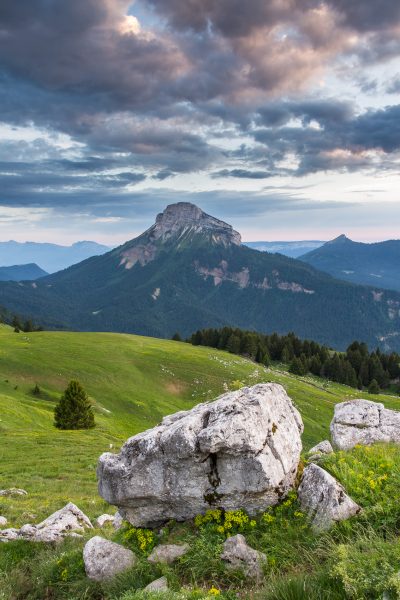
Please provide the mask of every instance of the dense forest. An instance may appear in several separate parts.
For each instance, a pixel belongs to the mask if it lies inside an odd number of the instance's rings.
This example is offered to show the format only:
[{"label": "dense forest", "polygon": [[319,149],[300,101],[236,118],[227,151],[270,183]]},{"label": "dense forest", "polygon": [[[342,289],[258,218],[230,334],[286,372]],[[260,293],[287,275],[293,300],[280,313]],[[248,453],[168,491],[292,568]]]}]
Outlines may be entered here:
[{"label": "dense forest", "polygon": [[[360,389],[367,389],[371,393],[379,393],[379,390],[395,386],[397,393],[400,393],[400,355],[396,353],[384,354],[379,349],[370,352],[366,344],[355,341],[351,343],[344,353],[336,352],[326,346],[307,340],[301,340],[293,332],[282,336],[275,333],[267,335],[235,328],[225,327],[220,329],[205,329],[197,331],[186,341],[194,345],[202,345],[229,351],[234,354],[242,355],[267,366],[272,361],[280,362],[288,364],[290,372],[297,375],[307,375],[308,373]],[[176,334],[175,339],[180,338]]]}]

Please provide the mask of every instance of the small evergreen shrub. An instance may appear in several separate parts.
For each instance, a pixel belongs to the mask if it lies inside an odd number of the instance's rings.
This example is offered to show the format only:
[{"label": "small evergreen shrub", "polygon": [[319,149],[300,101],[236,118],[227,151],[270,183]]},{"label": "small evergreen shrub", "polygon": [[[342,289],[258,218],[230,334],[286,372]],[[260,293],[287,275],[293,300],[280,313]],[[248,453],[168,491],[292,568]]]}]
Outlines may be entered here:
[{"label": "small evergreen shrub", "polygon": [[67,430],[89,429],[95,427],[94,415],[92,407],[85,391],[79,382],[72,380],[69,384],[61,398],[55,409],[55,417],[54,424],[58,429]]}]

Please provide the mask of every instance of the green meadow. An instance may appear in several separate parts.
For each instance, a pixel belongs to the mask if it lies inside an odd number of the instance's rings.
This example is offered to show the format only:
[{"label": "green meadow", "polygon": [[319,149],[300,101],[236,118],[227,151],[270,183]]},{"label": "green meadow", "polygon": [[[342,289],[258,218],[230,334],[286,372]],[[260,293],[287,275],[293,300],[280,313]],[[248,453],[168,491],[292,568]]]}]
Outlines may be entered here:
[{"label": "green meadow", "polygon": [[[25,489],[29,495],[9,498],[0,497],[0,514],[7,518],[11,527],[37,522],[72,500],[92,519],[105,512],[115,511],[97,495],[96,466],[99,455],[105,451],[117,451],[127,438],[158,423],[164,415],[213,399],[225,391],[272,380],[283,385],[302,415],[305,427],[303,438],[304,449],[327,437],[335,403],[361,396],[357,390],[314,377],[299,377],[289,374],[284,365],[274,365],[268,369],[243,358],[206,347],[195,347],[184,343],[122,334],[55,332],[15,333],[10,327],[0,325],[0,489],[16,487]],[[259,516],[251,528],[240,517],[236,532],[243,532],[251,545],[267,554],[266,579],[261,587],[252,586],[238,573],[228,573],[219,557],[226,533],[220,521],[203,525],[170,523],[161,533],[151,532],[152,543],[188,542],[191,550],[174,566],[162,568],[150,566],[145,557],[152,548],[138,548],[135,530],[127,526],[118,533],[111,528],[95,532],[132,548],[140,556],[135,568],[109,582],[98,584],[87,580],[82,566],[82,540],[68,540],[56,547],[22,542],[0,543],[0,600],[148,600],[154,597],[139,591],[149,582],[163,574],[167,576],[172,592],[153,596],[167,600],[183,600],[251,598],[255,600],[365,600],[400,598],[400,571],[398,487],[400,483],[400,450],[391,446],[378,446],[345,453],[339,452],[325,459],[325,467],[343,483],[350,494],[364,509],[359,518],[339,525],[326,534],[314,535],[299,509],[295,493],[281,505]],[[53,424],[54,406],[70,379],[78,379],[85,388],[94,407],[96,428],[88,431],[58,431]],[[367,397],[384,402],[387,407],[400,409],[400,397],[379,395]]]},{"label": "green meadow", "polygon": [[[190,408],[200,402],[211,400],[227,390],[264,381],[274,381],[283,385],[301,413],[305,424],[303,440],[305,448],[327,437],[335,403],[359,396],[357,390],[315,378],[301,378],[290,375],[281,365],[267,369],[248,360],[217,350],[165,340],[137,336],[106,333],[76,333],[54,332],[15,333],[10,327],[0,325],[0,488],[17,487],[26,489],[28,496],[16,499],[0,499],[0,512],[16,525],[26,523],[27,516],[44,517],[68,501],[75,502],[92,517],[106,508],[96,491],[96,466],[99,455],[106,451],[117,451],[127,438],[158,423],[164,415]],[[53,425],[54,405],[71,379],[78,379],[85,388],[95,408],[96,429],[88,431],[59,431]],[[400,408],[400,398],[378,396],[389,407]],[[41,388],[38,396],[32,392],[36,384]]]}]

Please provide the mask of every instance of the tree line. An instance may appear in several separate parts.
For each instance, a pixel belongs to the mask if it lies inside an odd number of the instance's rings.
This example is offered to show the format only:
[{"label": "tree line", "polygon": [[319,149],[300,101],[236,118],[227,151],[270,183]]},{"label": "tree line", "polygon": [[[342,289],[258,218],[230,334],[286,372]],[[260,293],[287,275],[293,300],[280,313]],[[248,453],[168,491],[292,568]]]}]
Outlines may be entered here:
[{"label": "tree line", "polygon": [[16,314],[11,314],[7,309],[0,307],[0,323],[4,323],[13,327],[15,332],[18,333],[21,331],[26,332],[43,331],[43,327],[37,325],[30,319],[25,319],[21,317]]},{"label": "tree line", "polygon": [[[326,346],[307,340],[301,340],[293,332],[283,336],[276,333],[269,335],[261,334],[236,328],[226,327],[219,329],[206,329],[198,330],[186,341],[194,345],[203,345],[223,350],[249,358],[260,364],[267,366],[274,361],[288,364],[290,373],[303,376],[308,373],[359,389],[367,389],[372,393],[379,393],[380,389],[386,389],[394,383],[398,386],[397,392],[400,393],[400,355],[394,352],[386,354],[377,349],[370,353],[367,344],[355,341],[347,348],[346,352],[336,352]],[[175,334],[174,339],[179,339],[179,334]]]}]

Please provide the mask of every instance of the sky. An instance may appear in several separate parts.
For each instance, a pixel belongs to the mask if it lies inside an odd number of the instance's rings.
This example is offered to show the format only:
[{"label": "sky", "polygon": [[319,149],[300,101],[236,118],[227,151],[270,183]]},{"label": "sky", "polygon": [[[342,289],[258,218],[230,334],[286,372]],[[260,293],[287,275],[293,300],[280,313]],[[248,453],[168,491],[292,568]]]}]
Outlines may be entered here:
[{"label": "sky", "polygon": [[400,237],[400,2],[387,0],[137,0],[20,0],[0,2],[0,241],[47,241],[67,244],[87,238],[112,245],[133,238],[147,228],[166,205],[179,201],[192,201],[207,212],[232,224],[246,240],[272,240],[331,239],[342,233],[362,242]]}]

